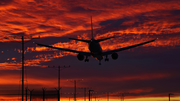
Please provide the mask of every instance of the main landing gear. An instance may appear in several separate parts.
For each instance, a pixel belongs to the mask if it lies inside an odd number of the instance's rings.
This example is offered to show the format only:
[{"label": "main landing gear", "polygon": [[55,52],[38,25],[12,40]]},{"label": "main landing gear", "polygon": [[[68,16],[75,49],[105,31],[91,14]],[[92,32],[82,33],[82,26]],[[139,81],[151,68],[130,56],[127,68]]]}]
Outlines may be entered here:
[{"label": "main landing gear", "polygon": [[110,60],[108,58],[106,54],[105,62],[108,61]]},{"label": "main landing gear", "polygon": [[86,56],[85,62],[89,62],[88,56]]},{"label": "main landing gear", "polygon": [[101,65],[101,61],[99,61],[99,65]]}]

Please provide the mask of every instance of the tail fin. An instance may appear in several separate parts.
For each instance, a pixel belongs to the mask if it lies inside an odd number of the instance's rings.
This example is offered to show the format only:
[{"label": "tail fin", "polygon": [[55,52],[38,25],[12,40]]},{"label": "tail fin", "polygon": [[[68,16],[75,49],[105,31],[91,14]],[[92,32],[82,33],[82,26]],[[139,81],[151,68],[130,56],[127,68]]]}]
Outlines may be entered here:
[{"label": "tail fin", "polygon": [[92,40],[94,38],[93,35],[93,28],[92,19],[92,15],[91,17],[91,28]]}]

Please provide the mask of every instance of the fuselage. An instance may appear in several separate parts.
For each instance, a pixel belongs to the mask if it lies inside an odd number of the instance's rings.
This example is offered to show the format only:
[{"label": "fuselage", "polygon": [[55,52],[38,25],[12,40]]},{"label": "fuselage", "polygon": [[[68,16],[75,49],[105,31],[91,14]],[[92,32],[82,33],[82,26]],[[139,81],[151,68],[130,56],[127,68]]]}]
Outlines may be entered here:
[{"label": "fuselage", "polygon": [[101,45],[100,47],[99,41],[98,43],[95,39],[91,39],[91,41],[89,43],[89,49],[91,53],[91,55],[97,59],[98,60],[102,60],[103,59],[102,50]]}]

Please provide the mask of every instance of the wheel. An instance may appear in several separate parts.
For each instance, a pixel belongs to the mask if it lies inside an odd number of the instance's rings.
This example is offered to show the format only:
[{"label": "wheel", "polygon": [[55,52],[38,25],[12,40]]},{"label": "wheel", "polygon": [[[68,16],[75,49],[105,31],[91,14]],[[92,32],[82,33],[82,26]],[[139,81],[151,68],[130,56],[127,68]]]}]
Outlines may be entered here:
[{"label": "wheel", "polygon": [[109,61],[108,57],[107,59],[106,57],[105,61]]},{"label": "wheel", "polygon": [[85,59],[85,62],[89,62],[89,59]]},{"label": "wheel", "polygon": [[87,59],[87,62],[89,62],[89,59]]}]

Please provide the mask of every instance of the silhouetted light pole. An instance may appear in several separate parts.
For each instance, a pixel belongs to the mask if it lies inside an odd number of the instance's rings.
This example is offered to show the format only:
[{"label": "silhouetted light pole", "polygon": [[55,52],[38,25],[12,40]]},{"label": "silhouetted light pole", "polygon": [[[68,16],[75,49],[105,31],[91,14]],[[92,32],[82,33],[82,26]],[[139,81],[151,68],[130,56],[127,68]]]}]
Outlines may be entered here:
[{"label": "silhouetted light pole", "polygon": [[45,92],[46,88],[42,88],[43,92],[43,101],[44,101],[45,97]]},{"label": "silhouetted light pole", "polygon": [[26,101],[27,101],[27,96],[28,94],[27,95],[28,91],[27,93],[28,89],[26,86]]},{"label": "silhouetted light pole", "polygon": [[74,80],[74,101],[76,101],[76,80]]},{"label": "silhouetted light pole", "polygon": [[119,94],[121,94],[121,101],[124,101],[125,94],[129,94],[129,92],[124,92]]},{"label": "silhouetted light pole", "polygon": [[59,65],[58,67],[52,66],[54,67],[47,66],[50,68],[58,68],[58,87],[57,91],[58,95],[58,101],[60,101],[60,88],[61,90],[60,83],[60,71],[66,68],[69,68],[71,66],[65,67],[67,66],[60,67]]},{"label": "silhouetted light pole", "polygon": [[84,101],[86,101],[86,89],[91,89],[88,87],[82,87],[79,89],[84,89]]},{"label": "silhouetted light pole", "polygon": [[30,101],[31,101],[32,93],[32,91],[35,89],[31,90],[27,89],[30,91]]},{"label": "silhouetted light pole", "polygon": [[91,95],[90,97],[90,92],[95,90],[89,90],[89,101],[90,101]]},{"label": "silhouetted light pole", "polygon": [[[24,101],[24,36],[22,36],[21,41],[22,39],[21,45],[22,43],[22,101]],[[32,37],[29,39],[38,39],[36,38],[32,38]],[[10,38],[4,37],[5,39],[9,39]],[[37,37],[40,38],[40,37],[41,36]],[[24,32],[23,33],[24,35]],[[15,38],[14,37],[14,39],[15,39]]]},{"label": "silhouetted light pole", "polygon": [[[79,80],[74,80],[74,101],[76,101],[76,81],[83,81],[83,79]],[[68,80],[67,79],[67,81],[68,81]],[[72,81],[71,80],[71,82],[72,82]]]},{"label": "silhouetted light pole", "polygon": [[107,92],[107,101],[109,101],[109,92]]},{"label": "silhouetted light pole", "polygon": [[84,101],[86,101],[86,88],[84,88]]},{"label": "silhouetted light pole", "polygon": [[121,101],[124,101],[124,93],[122,93]]},{"label": "silhouetted light pole", "polygon": [[24,37],[22,35],[22,101],[23,101],[24,95]]},{"label": "silhouetted light pole", "polygon": [[170,101],[170,95],[175,95],[171,93],[169,93],[169,101]]}]

